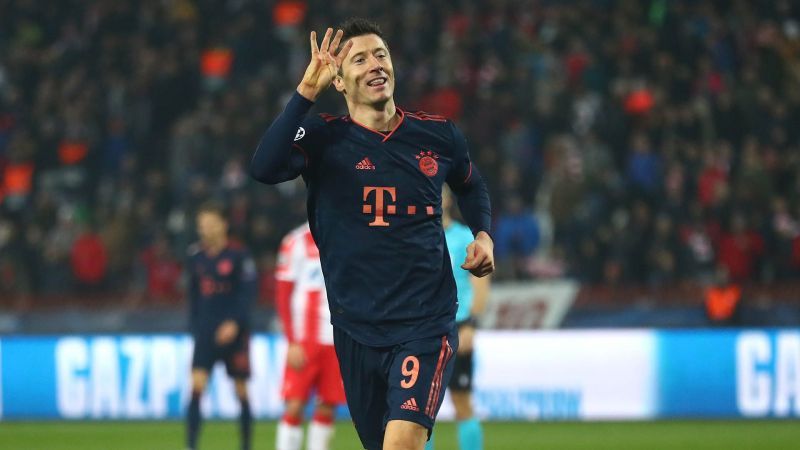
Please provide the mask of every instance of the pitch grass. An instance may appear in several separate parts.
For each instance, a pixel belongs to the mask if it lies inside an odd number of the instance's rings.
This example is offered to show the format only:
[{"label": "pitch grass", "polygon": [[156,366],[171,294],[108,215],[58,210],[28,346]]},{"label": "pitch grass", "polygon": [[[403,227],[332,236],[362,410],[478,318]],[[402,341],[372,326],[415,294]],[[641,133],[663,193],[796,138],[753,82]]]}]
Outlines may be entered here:
[{"label": "pitch grass", "polygon": [[[748,450],[771,449],[778,450],[800,448],[800,423],[791,421],[662,421],[658,422],[612,422],[590,423],[562,422],[533,423],[519,422],[493,422],[484,424],[485,450],[567,450],[571,449],[612,450],[670,450],[674,449],[707,450]],[[0,450],[183,450],[183,422],[165,422],[0,422]],[[206,422],[201,437],[201,450],[238,450],[238,436],[235,422]],[[339,422],[332,450],[360,450],[354,430],[349,422]],[[256,424],[254,450],[274,450],[275,422],[262,421]],[[436,425],[436,450],[457,450],[454,424],[444,422]]]}]

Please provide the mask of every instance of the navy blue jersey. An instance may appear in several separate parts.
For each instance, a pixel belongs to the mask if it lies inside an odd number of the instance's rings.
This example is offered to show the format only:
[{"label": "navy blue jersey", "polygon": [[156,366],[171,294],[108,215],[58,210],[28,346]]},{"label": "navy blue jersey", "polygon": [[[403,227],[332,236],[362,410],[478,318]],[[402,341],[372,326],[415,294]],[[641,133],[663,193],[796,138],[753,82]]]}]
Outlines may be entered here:
[{"label": "navy blue jersey", "polygon": [[470,161],[464,137],[451,121],[439,116],[399,111],[401,119],[395,129],[380,133],[362,126],[348,116],[306,115],[312,103],[296,93],[262,139],[251,163],[251,174],[261,182],[278,183],[301,175],[309,188],[307,206],[311,231],[319,248],[333,324],[364,344],[376,346],[393,345],[414,338],[444,335],[453,327],[457,303],[456,290],[441,221],[441,195],[443,184],[447,182],[458,197],[462,213],[474,233],[490,230],[491,216],[487,189],[477,170]]},{"label": "navy blue jersey", "polygon": [[249,328],[250,321],[249,314],[255,299],[257,274],[253,259],[245,249],[235,244],[230,244],[216,255],[212,256],[205,252],[199,244],[195,244],[190,247],[187,268],[189,283],[188,287],[189,299],[190,327],[193,333],[213,331],[223,320],[235,319],[241,328]]}]

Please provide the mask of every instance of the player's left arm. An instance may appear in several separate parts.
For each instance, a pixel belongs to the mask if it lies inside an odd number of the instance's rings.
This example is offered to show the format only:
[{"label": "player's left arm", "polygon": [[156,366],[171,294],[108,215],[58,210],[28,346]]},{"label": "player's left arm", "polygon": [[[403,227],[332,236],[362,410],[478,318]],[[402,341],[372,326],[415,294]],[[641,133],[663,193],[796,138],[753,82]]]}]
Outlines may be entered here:
[{"label": "player's left arm", "polygon": [[494,244],[490,234],[491,230],[491,206],[487,186],[480,173],[470,159],[466,140],[461,132],[452,123],[448,122],[452,135],[454,152],[453,157],[453,165],[447,178],[447,183],[455,194],[460,211],[466,223],[471,228],[475,240],[467,246],[467,257],[461,267],[477,277],[483,277],[494,272],[494,261],[493,252]]}]

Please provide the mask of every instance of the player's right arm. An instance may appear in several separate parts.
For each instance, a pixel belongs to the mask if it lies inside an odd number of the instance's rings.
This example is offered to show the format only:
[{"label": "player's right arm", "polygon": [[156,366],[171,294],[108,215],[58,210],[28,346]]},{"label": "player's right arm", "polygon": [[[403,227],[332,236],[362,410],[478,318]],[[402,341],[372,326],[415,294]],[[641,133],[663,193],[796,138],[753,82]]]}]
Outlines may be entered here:
[{"label": "player's right arm", "polygon": [[250,173],[253,178],[266,184],[275,184],[295,178],[307,167],[309,158],[308,150],[302,146],[312,140],[310,136],[303,141],[307,134],[313,134],[312,124],[304,120],[310,108],[322,92],[330,86],[351,46],[353,41],[347,42],[343,48],[337,52],[343,32],[339,29],[331,42],[331,37],[333,30],[329,27],[320,46],[317,46],[316,33],[311,31],[311,60],[297,89],[282,113],[278,116],[262,137],[251,162]]}]

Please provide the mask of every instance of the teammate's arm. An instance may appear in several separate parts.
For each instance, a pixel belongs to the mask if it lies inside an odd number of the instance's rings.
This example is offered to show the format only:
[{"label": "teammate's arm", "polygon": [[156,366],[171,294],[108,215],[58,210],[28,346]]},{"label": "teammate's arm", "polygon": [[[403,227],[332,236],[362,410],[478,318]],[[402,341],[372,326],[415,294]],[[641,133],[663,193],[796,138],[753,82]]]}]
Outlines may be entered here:
[{"label": "teammate's arm", "polygon": [[311,60],[297,89],[282,113],[278,116],[262,137],[251,161],[250,170],[251,177],[268,184],[275,184],[295,178],[306,168],[309,156],[302,146],[293,142],[303,138],[305,133],[309,131],[300,127],[313,103],[331,83],[352,45],[352,41],[348,41],[342,49],[337,52],[343,32],[339,30],[331,42],[332,29],[328,28],[320,47],[317,46],[316,33],[311,31]]},{"label": "teammate's arm", "polygon": [[200,304],[199,286],[195,275],[192,269],[195,266],[189,261],[187,261],[186,267],[184,275],[187,280],[186,284],[187,286],[186,290],[189,307],[188,310],[189,314],[188,321],[190,331],[194,333],[197,328],[199,316]]},{"label": "teammate's arm", "polygon": [[250,328],[250,317],[257,293],[257,271],[252,257],[248,254],[244,254],[240,262],[239,273],[236,287],[231,308],[230,317],[221,323],[216,332],[216,340],[219,345],[226,345],[232,342],[239,334],[242,330]]},{"label": "teammate's arm", "polygon": [[450,122],[454,146],[453,167],[448,175],[447,182],[457,197],[457,202],[463,218],[472,231],[475,240],[467,246],[467,257],[461,267],[479,278],[494,272],[493,241],[489,233],[491,229],[491,207],[487,186],[480,173],[470,160],[466,141],[463,134]]}]

